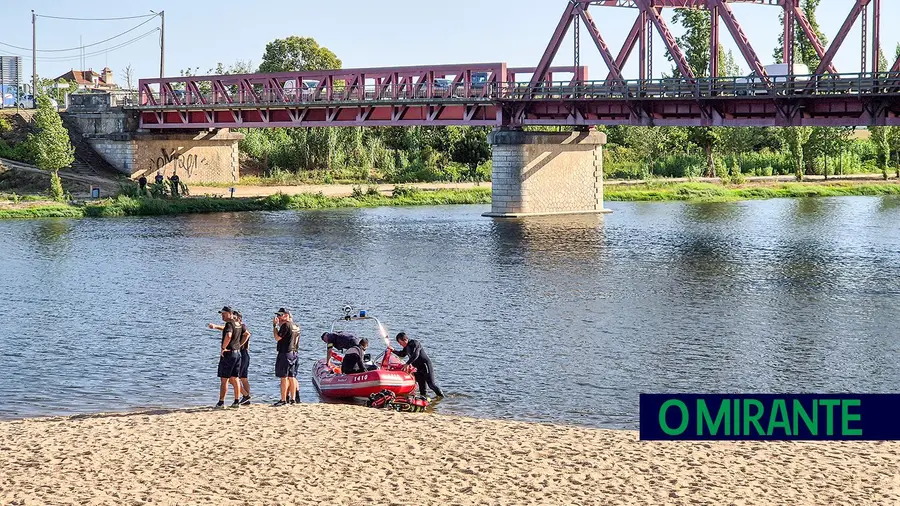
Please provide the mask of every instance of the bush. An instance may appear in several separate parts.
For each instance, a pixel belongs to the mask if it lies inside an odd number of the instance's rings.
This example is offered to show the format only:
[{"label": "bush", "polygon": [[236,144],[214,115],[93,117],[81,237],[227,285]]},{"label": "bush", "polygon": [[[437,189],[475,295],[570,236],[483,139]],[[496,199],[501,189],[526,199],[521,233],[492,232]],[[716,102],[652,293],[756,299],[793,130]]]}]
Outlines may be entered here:
[{"label": "bush", "polygon": [[399,197],[412,197],[418,195],[423,191],[419,188],[411,186],[397,185],[392,189],[392,197],[398,198]]},{"label": "bush", "polygon": [[11,124],[8,119],[4,117],[0,117],[0,134],[11,132],[13,128]]},{"label": "bush", "polygon": [[58,171],[51,171],[51,182],[49,191],[49,195],[52,200],[59,201],[63,201],[66,199],[66,195],[62,186],[61,179],[59,176]]},{"label": "bush", "polygon": [[21,142],[14,145],[11,145],[2,139],[0,139],[0,157],[31,164],[35,163],[35,156],[31,144],[26,142]]}]

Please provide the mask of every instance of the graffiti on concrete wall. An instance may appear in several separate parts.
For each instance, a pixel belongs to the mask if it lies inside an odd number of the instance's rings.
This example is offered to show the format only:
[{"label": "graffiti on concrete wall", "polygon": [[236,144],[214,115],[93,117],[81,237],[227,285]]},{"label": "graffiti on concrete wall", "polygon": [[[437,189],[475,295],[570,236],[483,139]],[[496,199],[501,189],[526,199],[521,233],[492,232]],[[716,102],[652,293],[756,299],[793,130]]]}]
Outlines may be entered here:
[{"label": "graffiti on concrete wall", "polygon": [[194,171],[206,164],[206,159],[201,157],[197,154],[185,153],[179,153],[177,149],[166,150],[165,148],[160,148],[161,156],[156,157],[151,163],[157,171],[164,171],[166,167],[172,164],[171,168],[177,174],[180,170],[187,178],[191,177]]}]

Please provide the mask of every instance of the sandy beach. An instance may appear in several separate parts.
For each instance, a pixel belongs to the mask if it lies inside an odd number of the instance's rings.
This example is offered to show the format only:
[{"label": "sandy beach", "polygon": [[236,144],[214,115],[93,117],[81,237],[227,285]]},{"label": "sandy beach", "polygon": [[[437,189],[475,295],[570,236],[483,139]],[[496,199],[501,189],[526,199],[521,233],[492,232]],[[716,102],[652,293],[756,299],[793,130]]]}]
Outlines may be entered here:
[{"label": "sandy beach", "polygon": [[403,414],[345,405],[306,404],[278,409],[260,405],[219,412],[207,409],[25,420],[0,423],[0,505],[82,504],[249,505],[289,504],[378,505],[446,505],[757,504],[897,504],[900,500],[900,443],[698,443],[642,443],[635,432],[486,420],[429,414]]}]

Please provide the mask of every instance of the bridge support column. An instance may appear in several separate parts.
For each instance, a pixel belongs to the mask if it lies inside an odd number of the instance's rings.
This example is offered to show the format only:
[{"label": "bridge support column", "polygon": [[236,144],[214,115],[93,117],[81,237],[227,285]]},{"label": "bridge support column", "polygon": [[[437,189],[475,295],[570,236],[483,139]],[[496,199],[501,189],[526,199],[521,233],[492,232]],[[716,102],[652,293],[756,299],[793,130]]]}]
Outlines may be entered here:
[{"label": "bridge support column", "polygon": [[238,142],[245,136],[223,129],[210,132],[188,133],[152,133],[146,132],[115,134],[88,139],[92,147],[112,165],[129,177],[136,179],[143,175],[152,181],[158,171],[168,178],[175,172],[185,184],[218,183],[231,183],[239,180]]},{"label": "bridge support column", "polygon": [[605,213],[603,194],[603,166],[602,147],[606,142],[606,134],[594,131],[581,131],[569,133],[526,132],[506,129],[496,129],[488,136],[493,150],[492,188],[492,210],[484,216],[495,217],[518,217],[534,215],[589,213]]}]

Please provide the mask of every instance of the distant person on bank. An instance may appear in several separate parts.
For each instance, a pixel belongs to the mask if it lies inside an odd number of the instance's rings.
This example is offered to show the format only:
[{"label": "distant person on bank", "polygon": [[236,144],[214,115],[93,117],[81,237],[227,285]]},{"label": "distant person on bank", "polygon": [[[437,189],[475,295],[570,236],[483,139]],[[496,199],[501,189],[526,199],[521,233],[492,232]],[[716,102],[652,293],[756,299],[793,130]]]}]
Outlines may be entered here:
[{"label": "distant person on bank", "polygon": [[295,403],[299,401],[299,387],[296,377],[298,369],[298,353],[300,330],[298,326],[293,323],[290,312],[284,308],[280,308],[273,321],[273,334],[276,341],[277,356],[275,366],[275,374],[280,380],[281,399],[273,405],[277,407]]},{"label": "distant person on bank", "polygon": [[147,193],[147,185],[148,181],[146,176],[144,175],[143,175],[138,179],[140,192],[142,195]]},{"label": "distant person on bank", "polygon": [[363,358],[368,345],[368,340],[364,338],[360,340],[358,345],[347,349],[342,361],[342,374],[354,374],[368,371],[367,370]]},{"label": "distant person on bank", "polygon": [[155,183],[158,185],[163,183],[164,181],[164,177],[161,172],[162,171],[158,171],[155,177]]},{"label": "distant person on bank", "polygon": [[219,401],[215,407],[224,409],[224,400],[227,393],[229,383],[231,383],[234,394],[234,402],[230,407],[235,408],[240,407],[240,394],[239,377],[241,364],[240,343],[240,337],[235,327],[233,311],[229,306],[225,306],[220,312],[223,320],[221,350],[218,371],[218,376],[220,380],[220,390]]},{"label": "distant person on bank", "polygon": [[172,195],[177,196],[179,195],[180,187],[180,179],[177,173],[173,172],[173,174],[170,178]]},{"label": "distant person on bank", "polygon": [[[233,313],[235,330],[240,337],[240,346],[241,362],[239,374],[239,378],[241,385],[241,390],[242,396],[240,400],[240,404],[245,405],[250,404],[251,397],[248,376],[250,359],[249,348],[249,339],[251,334],[248,328],[244,323],[242,319],[242,313],[236,309]],[[224,326],[210,323],[208,328],[219,330],[224,330]]]},{"label": "distant person on bank", "polygon": [[406,333],[402,332],[396,335],[397,342],[404,348],[398,351],[388,347],[388,352],[392,352],[400,357],[408,357],[407,365],[411,365],[417,369],[414,375],[420,391],[420,395],[427,396],[426,384],[436,395],[438,399],[443,397],[442,390],[436,385],[434,374],[434,369],[431,361],[421,344],[417,340],[409,339]]}]

